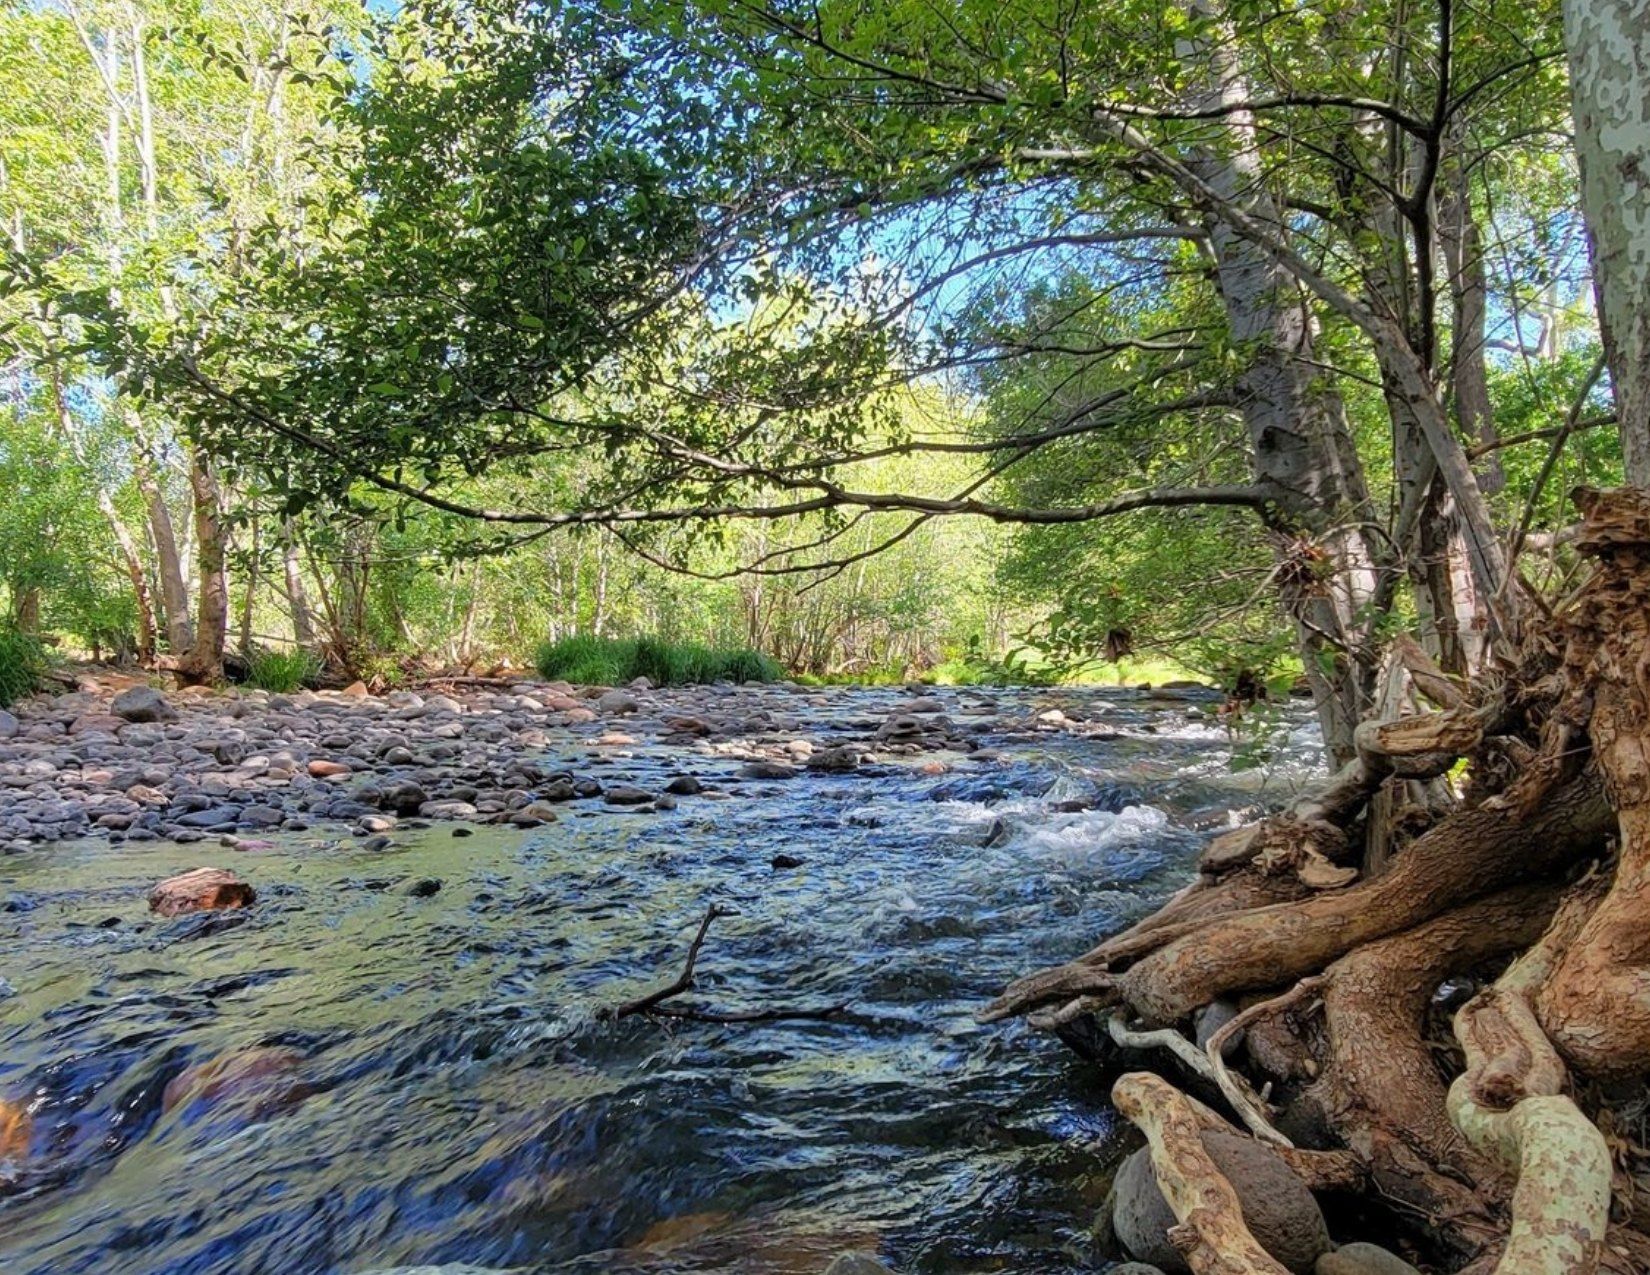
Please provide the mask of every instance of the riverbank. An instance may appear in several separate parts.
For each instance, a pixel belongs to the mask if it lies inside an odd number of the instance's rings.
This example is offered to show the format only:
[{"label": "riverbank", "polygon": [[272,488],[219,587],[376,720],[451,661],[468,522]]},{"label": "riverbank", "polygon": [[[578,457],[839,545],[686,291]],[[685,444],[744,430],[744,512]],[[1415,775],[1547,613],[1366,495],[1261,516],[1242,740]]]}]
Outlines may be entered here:
[{"label": "riverbank", "polygon": [[[1060,697],[1065,709],[980,688],[891,690],[871,697],[848,688],[812,688],[789,684],[615,689],[530,681],[482,686],[455,681],[374,696],[365,687],[281,695],[254,690],[159,690],[128,676],[96,672],[83,675],[72,693],[31,698],[0,718],[0,849],[16,851],[45,842],[104,836],[114,842],[236,840],[327,826],[377,838],[426,820],[533,827],[556,821],[571,803],[601,803],[646,813],[692,798],[724,800],[744,786],[782,781],[807,772],[852,773],[872,766],[923,764],[939,770],[980,753],[979,740],[1065,735],[1103,740],[1120,732],[1103,700]],[[680,749],[681,769],[661,786],[644,787],[626,765],[631,750],[658,744]],[[1216,707],[1208,695],[1166,690],[1138,696],[1140,704],[1206,721]],[[583,750],[573,767],[566,764],[569,747]]]}]

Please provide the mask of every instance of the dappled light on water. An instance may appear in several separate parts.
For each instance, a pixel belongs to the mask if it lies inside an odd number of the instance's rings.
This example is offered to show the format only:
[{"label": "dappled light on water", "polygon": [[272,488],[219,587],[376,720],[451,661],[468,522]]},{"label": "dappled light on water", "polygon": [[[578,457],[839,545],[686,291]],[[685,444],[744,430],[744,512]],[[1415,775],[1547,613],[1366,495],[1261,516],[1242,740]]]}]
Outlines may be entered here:
[{"label": "dappled light on water", "polygon": [[[973,1013],[1016,974],[1078,952],[1188,880],[1202,833],[1224,807],[1254,801],[1253,782],[1210,763],[1225,737],[1209,720],[1113,691],[1055,697],[1107,715],[1108,737],[1003,741],[1001,760],[961,763],[942,776],[907,767],[743,786],[735,798],[642,815],[596,807],[536,831],[418,829],[377,852],[342,834],[282,838],[277,849],[241,854],[213,845],[67,845],[0,861],[0,969],[14,993],[0,1002],[0,1098],[27,1113],[26,1152],[0,1162],[0,1266],[9,1273],[355,1272],[441,1262],[530,1271],[818,1273],[840,1252],[877,1253],[901,1271],[1085,1270],[1101,1143],[1115,1120],[1096,1081],[1053,1040],[973,1022]],[[674,979],[698,921],[712,902],[736,909],[711,928],[688,1003],[725,1010],[846,1003],[835,1020],[732,1025],[603,1016],[601,1011]],[[251,911],[151,919],[142,900],[155,880],[204,863],[232,866],[260,891]],[[633,767],[643,781],[717,763],[642,746]]]}]

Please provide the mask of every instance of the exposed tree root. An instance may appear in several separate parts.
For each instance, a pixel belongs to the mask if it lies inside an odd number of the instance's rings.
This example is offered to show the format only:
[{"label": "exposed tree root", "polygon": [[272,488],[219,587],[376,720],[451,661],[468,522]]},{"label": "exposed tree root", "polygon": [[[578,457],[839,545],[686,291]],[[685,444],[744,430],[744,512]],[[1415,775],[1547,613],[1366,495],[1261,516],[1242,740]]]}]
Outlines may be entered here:
[{"label": "exposed tree root", "polygon": [[1497,983],[1463,1007],[1456,1019],[1456,1032],[1466,1056],[1466,1071],[1451,1084],[1447,1103],[1452,1120],[1476,1149],[1496,1158],[1516,1178],[1508,1240],[1494,1269],[1498,1275],[1541,1275],[1559,1271],[1588,1275],[1599,1266],[1611,1199],[1611,1156],[1602,1134],[1564,1093],[1565,1068],[1536,1021],[1531,996],[1547,979],[1596,903],[1596,893],[1586,889],[1568,898],[1542,940],[1512,964]]},{"label": "exposed tree root", "polygon": [[1452,815],[1409,847],[1382,877],[1341,891],[1223,916],[1184,932],[1119,973],[1102,965],[1104,946],[1072,963],[1020,979],[982,1013],[987,1021],[1085,997],[1128,1004],[1146,1022],[1175,1023],[1215,998],[1231,993],[1274,987],[1319,970],[1356,947],[1413,926],[1496,888],[1549,876],[1596,848],[1613,820],[1599,784],[1589,773],[1554,793],[1536,817],[1523,822],[1512,809],[1489,806]]},{"label": "exposed tree root", "polygon": [[1113,1105],[1146,1135],[1159,1188],[1180,1223],[1168,1235],[1196,1275],[1288,1275],[1287,1269],[1266,1252],[1245,1225],[1238,1197],[1202,1145],[1202,1123],[1190,1100],[1166,1082],[1148,1073],[1130,1073],[1117,1080],[1112,1092]]},{"label": "exposed tree root", "polygon": [[[1120,1045],[1169,1050],[1200,1092],[1216,1093],[1314,1187],[1363,1182],[1452,1269],[1477,1275],[1623,1275],[1650,1270],[1650,1237],[1641,1226],[1632,1170],[1646,1161],[1643,1082],[1650,1064],[1650,492],[1579,493],[1586,520],[1574,543],[1597,564],[1591,578],[1502,664],[1472,687],[1444,674],[1411,642],[1396,643],[1380,700],[1387,718],[1358,728],[1355,756],[1321,789],[1282,814],[1211,840],[1197,882],[1152,916],[1069,963],[1016,981],[981,1017],[1069,1023],[1102,1012]],[[1280,1271],[1244,1225],[1234,1194],[1200,1144],[1198,1128],[1225,1127],[1220,1117],[1164,1081],[1134,1073],[1117,1082],[1115,1104],[1146,1133],[1159,1182],[1179,1222],[1170,1235],[1196,1272]],[[1175,1027],[1217,998],[1249,1002],[1197,1052]],[[1494,979],[1455,1015],[1456,1047],[1438,1039],[1441,985]],[[1611,832],[1619,839],[1611,870],[1564,890],[1562,883],[1609,850]],[[1623,1160],[1615,1228],[1611,1228],[1613,1145]],[[1438,779],[1463,756],[1471,762],[1466,783]],[[1440,711],[1398,716],[1425,697]],[[1245,1058],[1228,1050],[1242,1032]]]},{"label": "exposed tree root", "polygon": [[1441,981],[1453,974],[1468,973],[1517,952],[1541,938],[1559,898],[1556,888],[1537,885],[1507,890],[1449,912],[1415,928],[1359,948],[1330,966],[1324,978],[1324,1020],[1328,1033],[1327,1064],[1310,1095],[1348,1145],[1362,1152],[1382,1174],[1383,1146],[1394,1139],[1431,1164],[1452,1165],[1461,1173],[1479,1179],[1485,1166],[1477,1156],[1461,1157],[1460,1139],[1445,1113],[1446,1088],[1436,1061],[1422,1034],[1424,1014]]}]

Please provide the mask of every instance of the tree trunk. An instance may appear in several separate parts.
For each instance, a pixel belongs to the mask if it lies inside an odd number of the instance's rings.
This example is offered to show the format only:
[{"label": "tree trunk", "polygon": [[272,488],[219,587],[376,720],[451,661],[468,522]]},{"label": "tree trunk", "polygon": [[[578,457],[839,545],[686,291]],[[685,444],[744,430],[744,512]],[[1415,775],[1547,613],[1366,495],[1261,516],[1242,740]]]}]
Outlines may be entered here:
[{"label": "tree trunk", "polygon": [[151,535],[154,545],[168,645],[174,657],[182,657],[193,646],[193,627],[191,623],[188,591],[173,522],[162,490],[148,457],[140,454],[136,466],[137,480],[147,506]]},{"label": "tree trunk", "polygon": [[255,517],[252,522],[247,572],[240,617],[239,648],[244,655],[251,655],[253,640],[253,616],[256,588],[259,574],[258,565],[260,549],[260,523]]},{"label": "tree trunk", "polygon": [[1650,489],[1650,307],[1645,298],[1650,295],[1650,9],[1640,0],[1564,0],[1564,34],[1569,58],[1582,205],[1589,231],[1600,323],[1612,379],[1627,476],[1633,485]]},{"label": "tree trunk", "polygon": [[226,544],[221,512],[221,492],[204,453],[196,452],[191,455],[189,474],[193,503],[199,587],[198,602],[198,622],[194,641],[180,664],[180,672],[193,681],[210,682],[221,680],[228,622],[229,602],[226,572]]},{"label": "tree trunk", "polygon": [[[1287,493],[1280,512],[1295,526],[1295,535],[1279,544],[1280,580],[1284,605],[1295,621],[1307,679],[1312,689],[1328,753],[1337,767],[1354,756],[1353,733],[1372,692],[1368,670],[1349,654],[1357,645],[1353,621],[1373,593],[1375,556],[1360,524],[1370,519],[1369,495],[1341,401],[1309,364],[1313,344],[1309,306],[1296,281],[1259,245],[1217,217],[1208,225],[1217,278],[1233,346],[1254,351],[1237,384],[1256,479]],[[1208,50],[1216,83],[1193,104],[1227,109],[1222,153],[1204,152],[1190,166],[1223,198],[1243,208],[1249,216],[1286,234],[1282,217],[1263,173],[1252,113],[1235,107],[1253,95],[1231,55],[1219,48]]]},{"label": "tree trunk", "polygon": [[296,644],[302,649],[309,650],[315,647],[314,625],[297,550],[293,521],[289,518],[283,521],[281,549],[286,590]]}]

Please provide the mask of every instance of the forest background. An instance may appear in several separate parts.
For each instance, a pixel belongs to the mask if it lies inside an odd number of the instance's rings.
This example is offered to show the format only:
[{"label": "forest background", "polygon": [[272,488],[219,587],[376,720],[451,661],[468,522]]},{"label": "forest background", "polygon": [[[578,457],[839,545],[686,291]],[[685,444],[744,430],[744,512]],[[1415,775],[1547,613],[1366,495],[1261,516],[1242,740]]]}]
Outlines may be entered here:
[{"label": "forest background", "polygon": [[[71,653],[239,671],[258,652],[304,649],[340,675],[392,681],[417,663],[524,665],[545,638],[642,635],[764,650],[798,673],[849,678],[1075,676],[1299,677],[1304,648],[1280,579],[1282,523],[1218,496],[1103,517],[1025,518],[1026,511],[1084,509],[1142,489],[1233,487],[1255,447],[1242,426],[1253,341],[1221,306],[1207,232],[1127,166],[1091,180],[1078,154],[1034,153],[999,123],[943,120],[923,136],[885,115],[857,143],[853,96],[821,98],[803,58],[783,89],[727,70],[751,15],[715,5],[717,49],[685,36],[674,4],[625,21],[558,7],[365,9],[351,4],[80,0],[0,9],[0,112],[0,197],[11,251],[0,313],[5,357],[0,429],[0,608],[7,626]],[[1237,45],[1283,20],[1297,28],[1271,63],[1282,119],[1267,122],[1264,183],[1307,255],[1346,286],[1384,301],[1415,332],[1425,300],[1441,395],[1500,528],[1519,530],[1538,589],[1564,576],[1565,492],[1621,478],[1594,312],[1556,15],[1485,6],[1440,25],[1438,15],[1327,5],[1287,14],[1242,13]],[[407,286],[375,258],[475,287],[475,245],[538,289],[496,288],[514,329],[500,348],[469,355],[531,364],[546,325],[581,340],[548,258],[595,254],[600,226],[527,226],[519,214],[545,170],[486,171],[484,147],[544,157],[572,109],[612,109],[633,131],[604,139],[608,154],[704,168],[668,198],[723,196],[776,141],[740,118],[741,96],[780,116],[798,92],[818,110],[797,141],[813,204],[784,209],[798,253],[750,233],[717,282],[685,269],[667,216],[633,250],[671,278],[669,319],[722,361],[708,372],[649,332],[583,337],[579,375],[531,379],[527,388],[578,428],[519,447],[508,430],[461,437],[466,367],[450,363],[451,323],[410,306],[382,331],[316,297],[375,308]],[[601,515],[684,480],[614,434],[691,379],[737,423],[774,379],[774,350],[790,358],[792,431],[765,439],[769,455],[852,444],[855,484],[870,493],[978,492],[1011,516],[952,518],[830,504],[785,519],[697,518],[628,525]],[[1333,396],[1362,462],[1365,508],[1335,514],[1395,526],[1409,497],[1389,366],[1358,327],[1321,304],[1310,312],[1312,393]],[[1004,26],[974,33],[981,60],[1017,58],[1031,115],[1056,116],[1070,104],[1038,96],[1056,47],[1152,81],[1199,39],[1196,28],[1132,10],[1081,34],[1060,5],[1019,5]],[[1463,43],[1444,161],[1430,177],[1425,246],[1370,195],[1427,161],[1386,113],[1297,92],[1326,69],[1312,37],[1346,49],[1371,100],[1426,99],[1438,86],[1439,50]],[[327,383],[326,391],[284,401],[350,447],[375,430],[357,472],[271,433],[255,406],[203,411],[177,350],[223,384]],[[1383,603],[1382,631],[1437,627],[1409,587],[1439,565],[1464,577],[1447,491],[1423,483],[1421,519],[1441,528]],[[525,528],[478,522],[362,476],[401,466],[395,446],[456,506],[589,512],[569,525]],[[944,6],[863,6],[852,38],[870,44],[926,39]],[[621,51],[634,76],[662,71],[670,92],[647,104],[598,102],[590,69]],[[892,331],[903,346],[844,354],[837,334]],[[660,141],[663,106],[694,122],[674,157]],[[840,188],[874,170],[886,188],[848,201]],[[346,334],[302,349],[293,321]],[[740,492],[746,505],[784,487],[759,476]],[[517,237],[488,238],[513,206]],[[1002,28],[1045,32],[1015,50]],[[625,255],[609,251],[594,272],[619,272]],[[650,215],[619,202],[614,220]]]}]

